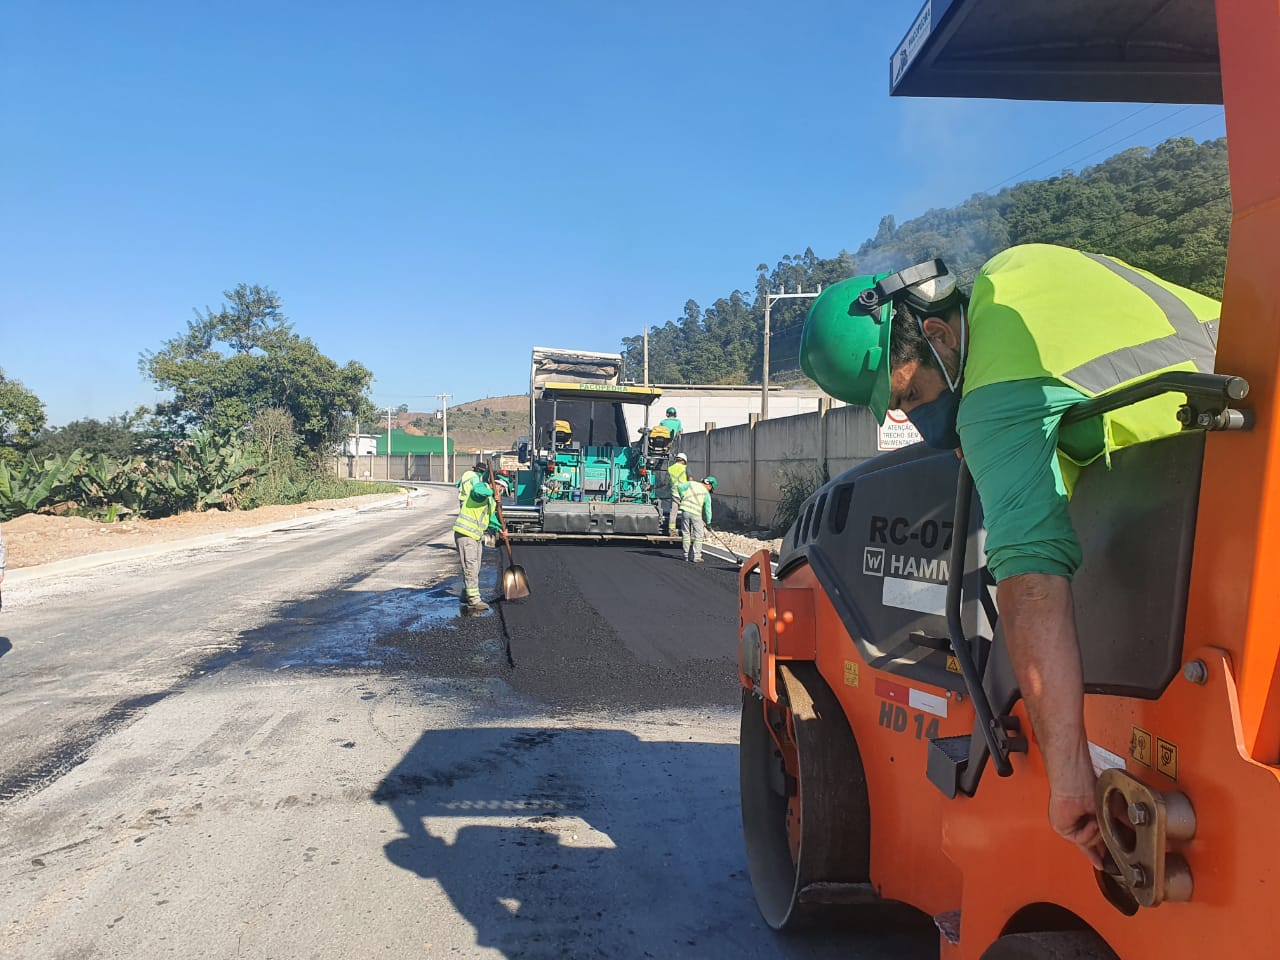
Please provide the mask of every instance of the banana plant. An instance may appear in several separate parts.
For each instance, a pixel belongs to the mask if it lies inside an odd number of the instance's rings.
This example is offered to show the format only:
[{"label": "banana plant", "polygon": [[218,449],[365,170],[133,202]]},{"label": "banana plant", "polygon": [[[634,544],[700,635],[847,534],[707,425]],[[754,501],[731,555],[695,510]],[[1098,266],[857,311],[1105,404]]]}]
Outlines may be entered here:
[{"label": "banana plant", "polygon": [[145,510],[152,488],[147,479],[144,461],[138,456],[122,462],[101,455],[85,459],[75,479],[76,490],[75,497],[82,511],[95,512],[111,523],[122,516]]},{"label": "banana plant", "polygon": [[39,463],[30,453],[13,468],[0,461],[0,519],[8,519],[66,501],[84,459],[83,453],[78,450],[64,456],[54,456]]}]

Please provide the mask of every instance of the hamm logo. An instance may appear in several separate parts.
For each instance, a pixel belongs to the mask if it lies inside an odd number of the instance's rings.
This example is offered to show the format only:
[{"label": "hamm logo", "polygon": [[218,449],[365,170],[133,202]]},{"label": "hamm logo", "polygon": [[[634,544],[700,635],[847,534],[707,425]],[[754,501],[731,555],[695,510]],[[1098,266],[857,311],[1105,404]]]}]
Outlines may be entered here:
[{"label": "hamm logo", "polygon": [[865,547],[864,552],[863,574],[867,575],[883,577],[885,572],[885,548],[871,547]]}]

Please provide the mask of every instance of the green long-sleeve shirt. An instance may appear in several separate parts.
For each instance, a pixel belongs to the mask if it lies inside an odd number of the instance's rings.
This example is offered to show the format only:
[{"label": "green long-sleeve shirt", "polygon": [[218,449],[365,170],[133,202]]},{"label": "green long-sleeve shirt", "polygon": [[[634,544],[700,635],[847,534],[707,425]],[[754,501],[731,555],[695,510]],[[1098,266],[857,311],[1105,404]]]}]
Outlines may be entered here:
[{"label": "green long-sleeve shirt", "polygon": [[704,522],[710,525],[712,517],[711,493],[707,486],[697,481],[686,481],[676,485],[675,491],[680,501],[680,512],[687,513],[696,516],[701,512]]}]

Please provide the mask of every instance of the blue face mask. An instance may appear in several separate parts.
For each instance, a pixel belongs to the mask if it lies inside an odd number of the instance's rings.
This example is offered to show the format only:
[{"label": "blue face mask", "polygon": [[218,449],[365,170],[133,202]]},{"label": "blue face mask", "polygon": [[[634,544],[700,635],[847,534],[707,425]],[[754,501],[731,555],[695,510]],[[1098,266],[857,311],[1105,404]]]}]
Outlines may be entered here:
[{"label": "blue face mask", "polygon": [[930,346],[949,388],[934,400],[917,406],[906,415],[920,433],[926,445],[938,449],[956,449],[961,445],[957,430],[958,410],[961,399],[961,382],[963,378],[963,365],[966,358],[967,320],[966,312],[962,304],[961,310],[960,359],[960,369],[954,382],[930,341]]},{"label": "blue face mask", "polygon": [[920,433],[925,443],[931,447],[939,449],[954,449],[960,447],[960,440],[956,427],[961,396],[958,390],[947,389],[937,398],[929,403],[918,405],[906,415]]}]

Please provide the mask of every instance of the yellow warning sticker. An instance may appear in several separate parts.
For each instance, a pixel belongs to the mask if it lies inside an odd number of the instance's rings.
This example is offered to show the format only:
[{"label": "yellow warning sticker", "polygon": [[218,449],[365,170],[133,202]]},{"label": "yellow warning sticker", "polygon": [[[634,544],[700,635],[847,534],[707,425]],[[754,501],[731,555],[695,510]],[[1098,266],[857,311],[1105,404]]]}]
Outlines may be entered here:
[{"label": "yellow warning sticker", "polygon": [[1130,743],[1130,755],[1137,762],[1149,768],[1152,766],[1152,734],[1133,725]]},{"label": "yellow warning sticker", "polygon": [[844,665],[844,683],[849,686],[854,687],[859,687],[859,665],[857,662],[845,660]]},{"label": "yellow warning sticker", "polygon": [[1175,781],[1178,777],[1178,749],[1176,745],[1161,738],[1156,738],[1156,770]]},{"label": "yellow warning sticker", "polygon": [[946,660],[946,671],[958,674],[963,673],[955,655],[947,655]]}]

